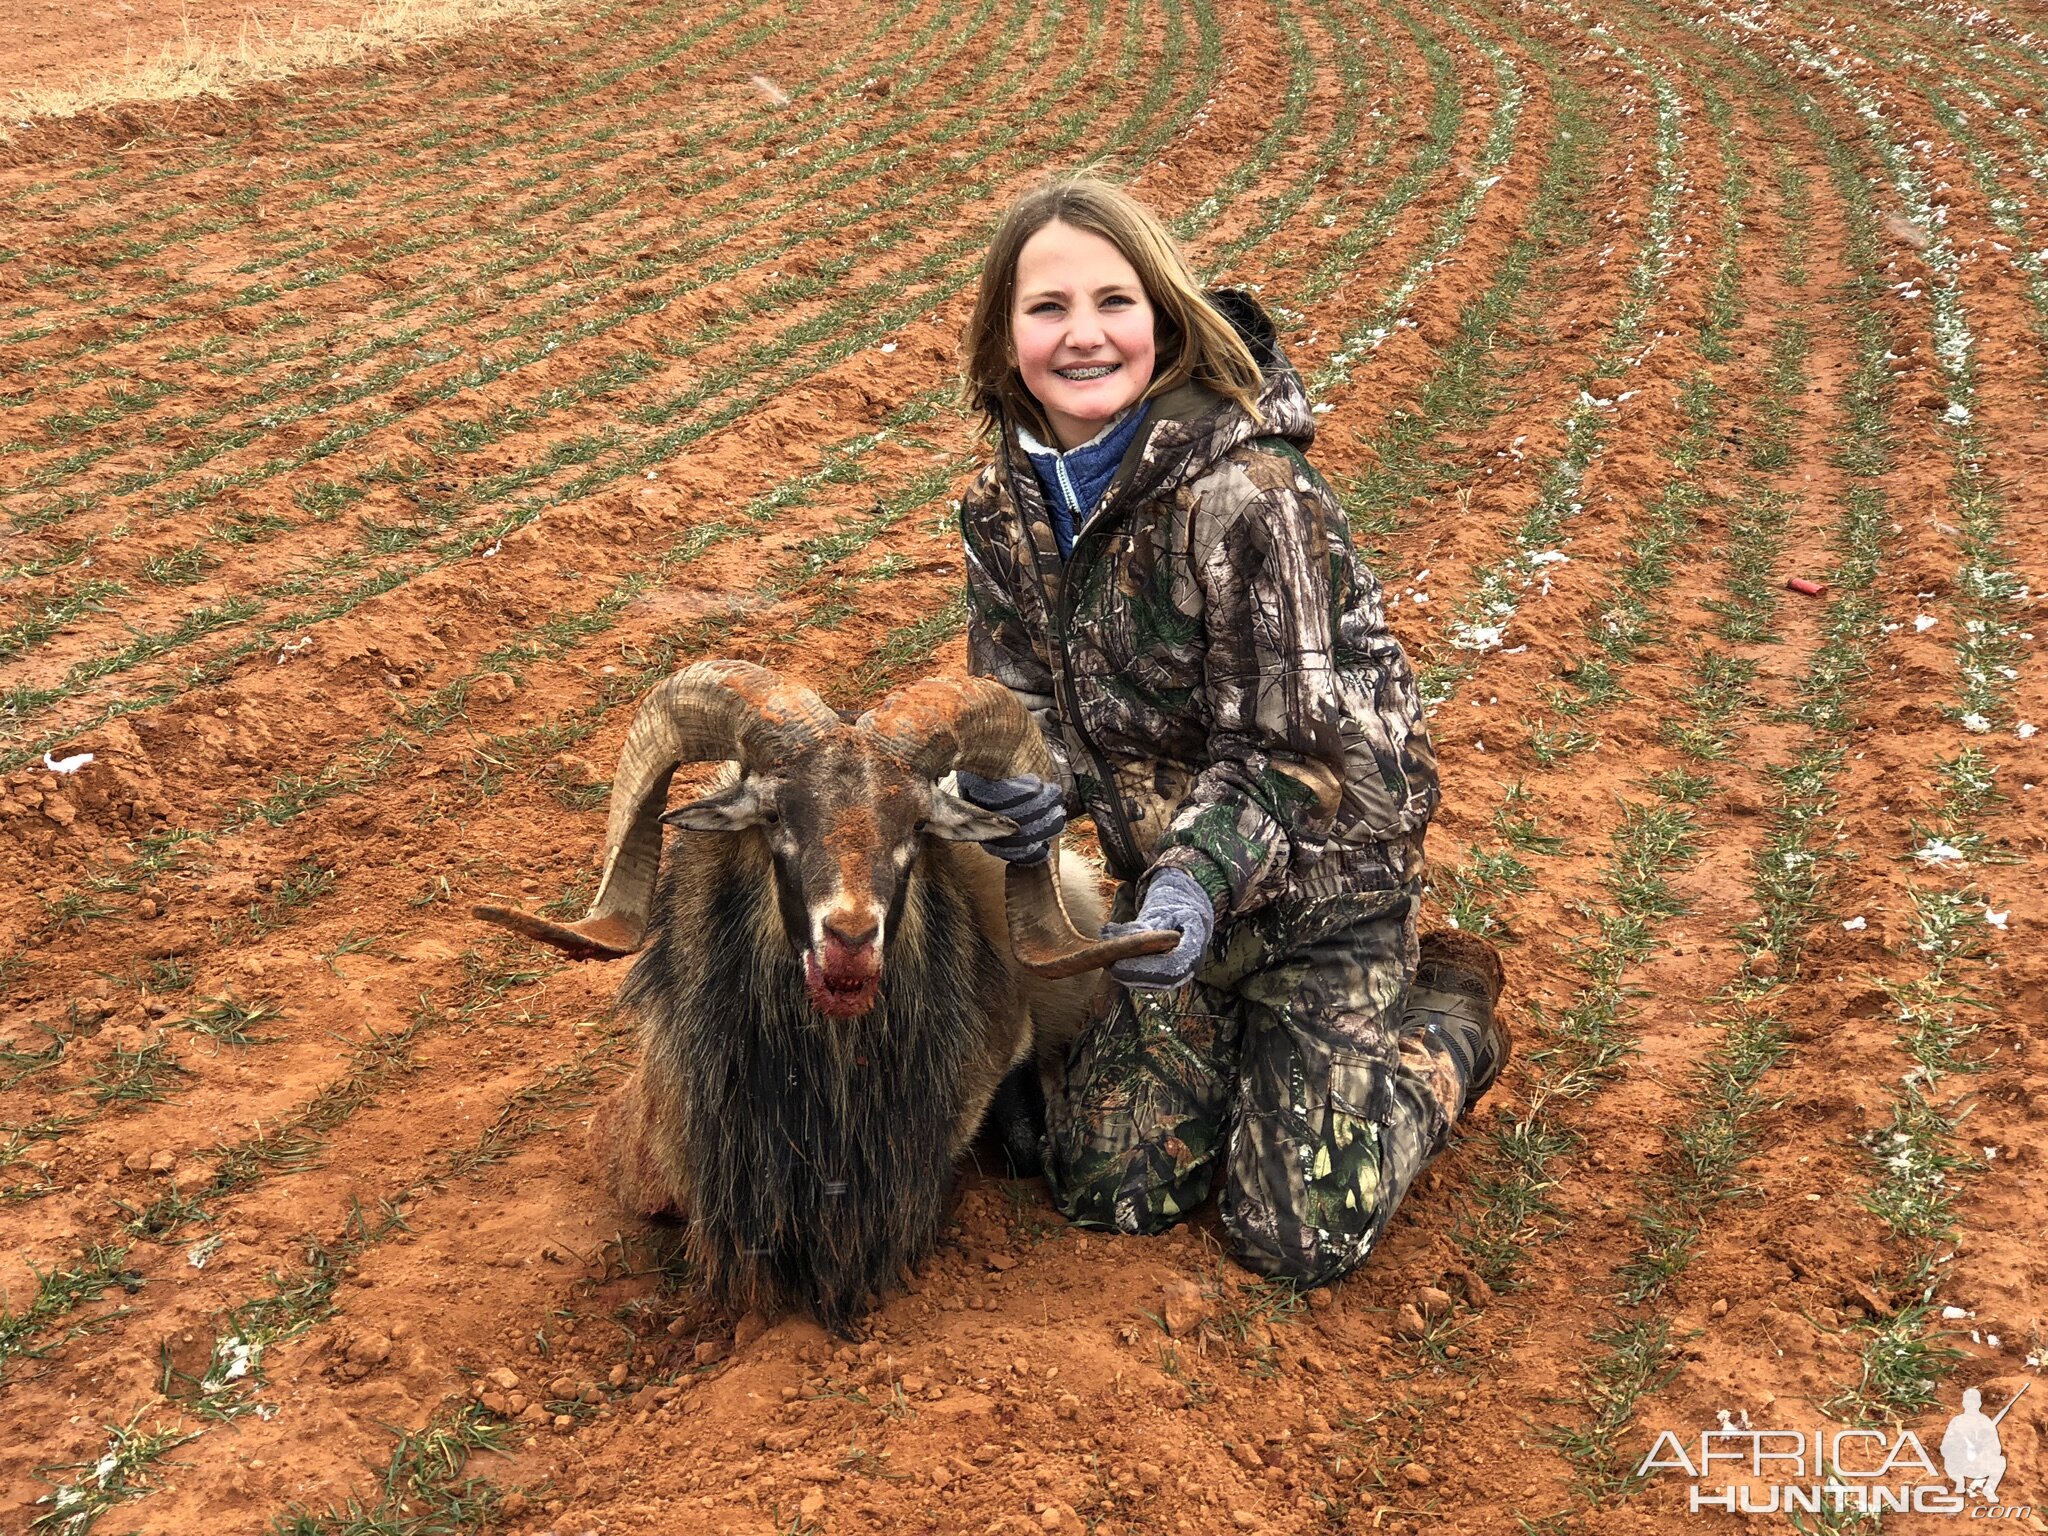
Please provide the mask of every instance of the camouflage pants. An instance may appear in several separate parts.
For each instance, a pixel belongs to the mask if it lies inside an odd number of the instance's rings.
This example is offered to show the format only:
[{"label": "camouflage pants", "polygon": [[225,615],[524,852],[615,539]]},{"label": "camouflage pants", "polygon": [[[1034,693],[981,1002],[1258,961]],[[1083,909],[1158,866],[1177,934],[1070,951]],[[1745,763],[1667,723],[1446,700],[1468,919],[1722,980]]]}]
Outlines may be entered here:
[{"label": "camouflage pants", "polygon": [[1207,1199],[1219,1160],[1225,1173],[1220,1213],[1238,1259],[1254,1270],[1310,1286],[1333,1280],[1365,1260],[1415,1176],[1446,1143],[1463,1087],[1448,1051],[1401,1027],[1403,1002],[1418,959],[1413,900],[1399,892],[1334,898],[1283,912],[1267,908],[1226,927],[1194,981],[1175,992],[1115,992],[1070,1050],[1062,1089],[1049,1102],[1048,1178],[1059,1207],[1076,1223],[1130,1233],[1155,1233],[1182,1219]]}]

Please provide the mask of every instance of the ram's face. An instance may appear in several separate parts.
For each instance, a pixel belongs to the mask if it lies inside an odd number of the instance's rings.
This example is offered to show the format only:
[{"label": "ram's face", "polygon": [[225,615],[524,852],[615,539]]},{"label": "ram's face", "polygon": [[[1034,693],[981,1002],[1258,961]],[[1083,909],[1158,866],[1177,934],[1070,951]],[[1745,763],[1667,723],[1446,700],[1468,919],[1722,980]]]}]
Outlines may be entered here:
[{"label": "ram's face", "polygon": [[909,770],[899,758],[877,750],[872,737],[849,727],[787,762],[743,775],[731,788],[668,814],[669,823],[706,831],[760,830],[773,855],[779,905],[788,942],[800,956],[811,1003],[822,1015],[857,1017],[872,1009],[882,977],[885,945],[894,928],[925,838],[984,841],[1014,830],[1014,823],[970,805]]}]

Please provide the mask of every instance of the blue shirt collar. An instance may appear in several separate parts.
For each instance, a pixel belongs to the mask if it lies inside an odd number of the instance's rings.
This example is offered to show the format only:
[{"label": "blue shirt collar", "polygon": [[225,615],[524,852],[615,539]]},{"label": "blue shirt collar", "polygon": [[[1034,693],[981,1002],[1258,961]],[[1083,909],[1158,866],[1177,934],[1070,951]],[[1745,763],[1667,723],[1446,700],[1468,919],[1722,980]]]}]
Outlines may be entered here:
[{"label": "blue shirt collar", "polygon": [[1019,444],[1026,454],[1043,489],[1062,560],[1070,557],[1076,534],[1099,505],[1147,413],[1150,401],[1141,400],[1113,419],[1090,441],[1062,452],[1039,441],[1023,424],[1018,425]]}]

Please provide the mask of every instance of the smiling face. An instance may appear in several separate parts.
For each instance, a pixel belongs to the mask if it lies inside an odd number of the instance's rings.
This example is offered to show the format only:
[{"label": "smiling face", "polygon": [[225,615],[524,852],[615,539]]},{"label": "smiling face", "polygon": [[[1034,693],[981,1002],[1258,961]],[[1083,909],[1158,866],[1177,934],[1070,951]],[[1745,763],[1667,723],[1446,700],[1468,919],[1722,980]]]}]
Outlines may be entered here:
[{"label": "smiling face", "polygon": [[1089,441],[1121,410],[1143,397],[1153,377],[1155,361],[1154,309],[1135,270],[1113,243],[1097,235],[1054,220],[1033,234],[1019,251],[1011,325],[1017,367],[1025,385],[1043,409],[1063,451]]}]

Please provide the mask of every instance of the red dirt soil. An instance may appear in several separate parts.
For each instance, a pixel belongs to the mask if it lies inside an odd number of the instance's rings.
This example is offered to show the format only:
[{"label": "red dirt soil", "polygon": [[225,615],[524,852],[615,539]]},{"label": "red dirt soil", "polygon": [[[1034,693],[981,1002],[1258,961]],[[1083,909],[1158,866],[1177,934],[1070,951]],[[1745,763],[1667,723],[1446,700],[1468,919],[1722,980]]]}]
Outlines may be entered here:
[{"label": "red dirt soil", "polygon": [[[2044,812],[2039,614],[2048,542],[2024,498],[2045,456],[2048,214],[2020,200],[2043,149],[2039,40],[1961,8],[1392,7],[737,6],[718,12],[632,0],[544,34],[509,31],[172,114],[140,104],[7,145],[0,384],[0,997],[0,1528],[139,1531],[1094,1532],[1783,1529],[1783,1515],[1689,1514],[1686,1476],[1631,1477],[1660,1432],[1874,1423],[1936,1445],[1966,1386],[1997,1413],[2048,1357],[2042,1256]],[[1433,688],[1445,791],[1430,919],[1489,923],[1506,951],[1517,1059],[1356,1275],[1304,1298],[1261,1285],[1226,1258],[1212,1211],[1156,1240],[1080,1232],[1038,1186],[964,1170],[943,1249],[847,1341],[797,1320],[718,1316],[668,1263],[675,1238],[620,1211],[585,1141],[634,1056],[614,968],[572,965],[470,919],[476,901],[581,913],[604,837],[604,788],[638,694],[679,665],[720,654],[777,666],[843,708],[963,661],[955,497],[980,447],[952,392],[979,246],[1004,202],[1041,170],[1099,163],[1177,220],[1204,275],[1257,285],[1325,406],[1313,458],[1345,494],[1402,638]],[[2048,1391],[2030,1390],[2001,1423],[2012,1529],[2048,1530]],[[21,77],[111,56],[102,17],[42,12],[4,61]],[[1768,1039],[1745,1090],[1724,1067],[1741,1038]],[[1966,318],[1967,369],[1936,342]]]}]

